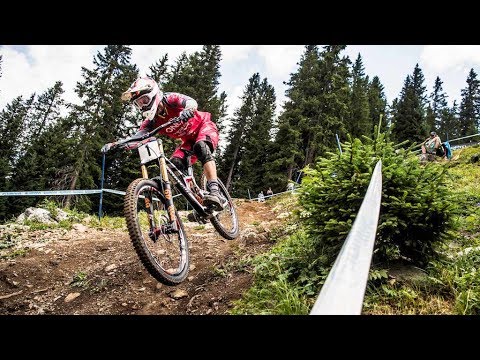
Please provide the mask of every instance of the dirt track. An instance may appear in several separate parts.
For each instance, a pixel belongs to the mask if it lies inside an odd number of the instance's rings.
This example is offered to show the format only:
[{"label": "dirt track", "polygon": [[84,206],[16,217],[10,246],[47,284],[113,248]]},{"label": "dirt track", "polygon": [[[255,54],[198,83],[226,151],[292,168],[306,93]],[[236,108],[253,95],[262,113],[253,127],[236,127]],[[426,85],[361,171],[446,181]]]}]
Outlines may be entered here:
[{"label": "dirt track", "polygon": [[240,201],[238,206],[241,234],[236,240],[228,241],[219,236],[209,223],[202,230],[197,223],[185,222],[190,248],[191,263],[188,280],[178,286],[172,287],[160,284],[144,269],[135,252],[125,229],[97,229],[86,227],[68,231],[61,229],[34,231],[25,230],[23,236],[28,238],[29,247],[25,254],[14,258],[0,260],[0,314],[224,314],[233,306],[232,301],[239,299],[252,282],[251,269],[243,267],[238,260],[268,250],[273,244],[271,230],[280,228],[286,215],[273,212],[268,203],[248,202]]}]

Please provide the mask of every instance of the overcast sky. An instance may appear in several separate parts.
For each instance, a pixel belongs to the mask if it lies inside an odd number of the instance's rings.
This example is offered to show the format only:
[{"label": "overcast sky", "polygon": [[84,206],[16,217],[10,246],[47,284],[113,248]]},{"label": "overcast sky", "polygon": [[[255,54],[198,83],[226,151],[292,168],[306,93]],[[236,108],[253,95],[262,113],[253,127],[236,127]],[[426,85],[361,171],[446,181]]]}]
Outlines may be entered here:
[{"label": "overcast sky", "polygon": [[[435,77],[440,75],[450,106],[454,99],[460,100],[460,90],[466,86],[466,80],[469,70],[473,67],[477,74],[480,72],[480,45],[425,45],[349,45],[344,53],[354,61],[359,52],[362,56],[366,72],[371,77],[377,74],[385,88],[388,104],[400,93],[405,77],[413,72],[415,64],[419,64],[425,76],[428,94],[431,93]],[[38,95],[59,80],[63,82],[66,101],[79,102],[74,90],[76,82],[81,80],[81,66],[93,69],[93,56],[105,46],[73,45],[10,45],[4,46],[0,45],[0,53],[3,57],[2,68],[3,75],[0,79],[0,110],[15,97],[19,95],[29,96],[35,91]],[[304,45],[221,45],[222,53],[220,89],[228,94],[229,115],[240,105],[239,97],[253,73],[259,72],[261,77],[267,77],[269,82],[275,87],[277,98],[277,114],[285,99],[286,86],[282,83],[289,80],[289,75],[297,69],[297,64],[304,49]],[[167,52],[171,63],[184,51],[190,53],[201,49],[202,45],[132,45],[132,62],[137,64],[143,76],[150,66]]]}]

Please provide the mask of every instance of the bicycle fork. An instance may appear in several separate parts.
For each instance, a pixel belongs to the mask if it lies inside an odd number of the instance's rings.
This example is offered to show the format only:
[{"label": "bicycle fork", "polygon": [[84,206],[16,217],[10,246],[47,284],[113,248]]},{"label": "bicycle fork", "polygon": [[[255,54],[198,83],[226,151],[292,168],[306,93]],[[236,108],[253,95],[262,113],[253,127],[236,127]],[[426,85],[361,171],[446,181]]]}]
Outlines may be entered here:
[{"label": "bicycle fork", "polygon": [[[176,219],[171,188],[171,185],[168,179],[168,174],[167,174],[165,157],[163,155],[159,158],[162,181],[162,187],[163,191],[166,201],[165,205],[167,210],[169,223],[168,226],[171,229],[162,229],[157,227],[155,223],[154,214],[154,210],[152,200],[147,197],[144,198],[145,204],[148,214],[149,224],[151,229],[155,229],[156,232],[161,232],[163,233],[171,231],[176,232],[179,230]],[[142,178],[148,179],[148,172],[145,164],[141,165]],[[161,142],[159,142],[160,153],[163,154],[163,146]]]}]

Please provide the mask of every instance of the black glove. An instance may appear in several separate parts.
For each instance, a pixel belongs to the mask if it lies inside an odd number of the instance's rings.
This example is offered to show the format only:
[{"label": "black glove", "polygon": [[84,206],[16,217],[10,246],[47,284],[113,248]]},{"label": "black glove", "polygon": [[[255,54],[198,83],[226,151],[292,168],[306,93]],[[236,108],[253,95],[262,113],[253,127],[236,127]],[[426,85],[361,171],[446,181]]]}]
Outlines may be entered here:
[{"label": "black glove", "polygon": [[183,110],[182,110],[179,116],[180,119],[185,122],[189,120],[194,115],[194,111],[191,109],[185,109]]},{"label": "black glove", "polygon": [[131,137],[134,138],[144,138],[142,137],[148,133],[148,130],[144,129],[142,130],[140,130]]}]

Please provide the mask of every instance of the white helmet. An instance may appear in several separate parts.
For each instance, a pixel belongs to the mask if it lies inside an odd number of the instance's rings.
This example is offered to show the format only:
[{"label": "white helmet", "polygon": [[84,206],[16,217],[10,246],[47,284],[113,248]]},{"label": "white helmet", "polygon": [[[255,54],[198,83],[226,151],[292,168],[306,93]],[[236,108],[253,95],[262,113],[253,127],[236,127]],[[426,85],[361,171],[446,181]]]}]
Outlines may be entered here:
[{"label": "white helmet", "polygon": [[145,118],[149,120],[153,120],[155,116],[158,106],[163,96],[163,93],[160,89],[156,81],[148,77],[142,77],[144,78],[139,78],[131,85],[129,89],[122,94],[121,99],[124,101],[132,101],[136,108],[140,110]]}]

